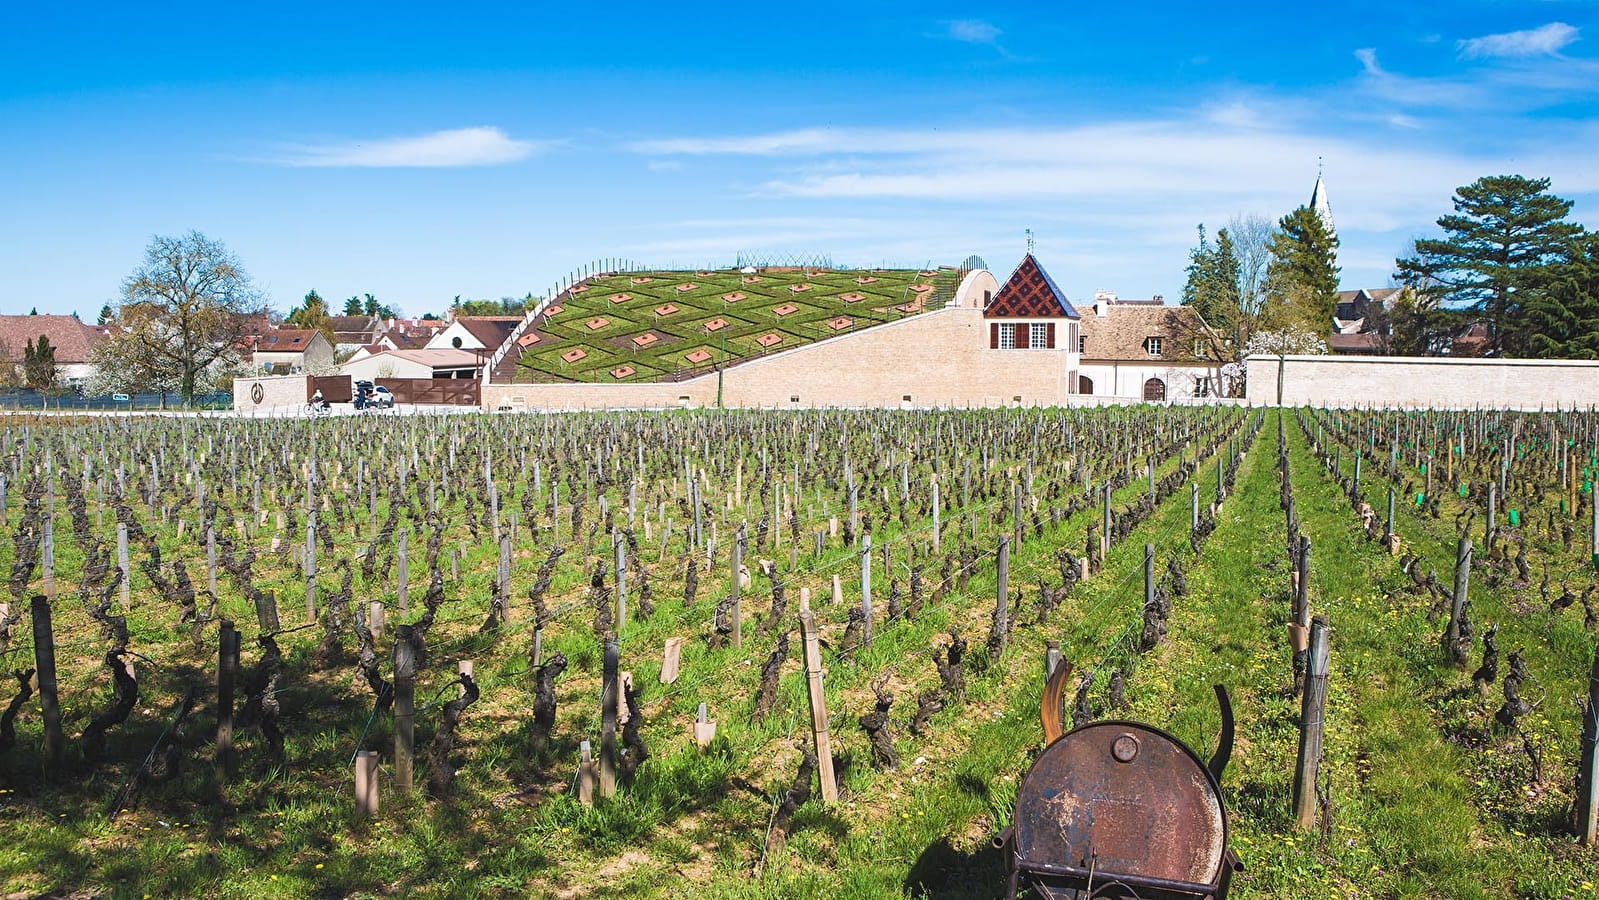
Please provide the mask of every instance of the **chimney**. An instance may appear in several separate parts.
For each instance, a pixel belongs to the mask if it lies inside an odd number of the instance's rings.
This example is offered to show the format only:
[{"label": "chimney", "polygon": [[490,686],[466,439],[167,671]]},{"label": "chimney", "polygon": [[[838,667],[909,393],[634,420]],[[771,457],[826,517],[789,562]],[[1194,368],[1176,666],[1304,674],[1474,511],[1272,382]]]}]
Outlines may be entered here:
[{"label": "chimney", "polygon": [[1097,317],[1108,317],[1108,307],[1117,300],[1117,296],[1114,291],[1104,290],[1096,290],[1094,298],[1094,308]]}]

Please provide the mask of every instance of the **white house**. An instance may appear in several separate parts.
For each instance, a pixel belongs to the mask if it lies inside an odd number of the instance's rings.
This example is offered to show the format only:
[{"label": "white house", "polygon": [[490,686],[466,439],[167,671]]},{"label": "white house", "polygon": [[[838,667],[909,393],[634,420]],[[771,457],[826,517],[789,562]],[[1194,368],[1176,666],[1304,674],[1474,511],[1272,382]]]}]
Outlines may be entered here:
[{"label": "white house", "polygon": [[319,329],[274,329],[252,339],[249,365],[267,372],[278,371],[282,374],[309,372],[332,366],[334,361],[334,347]]},{"label": "white house", "polygon": [[1150,300],[1119,300],[1112,291],[1098,291],[1093,305],[1078,307],[1081,319],[1080,355],[1078,394],[1137,399],[1158,402],[1188,397],[1216,396],[1220,383],[1220,365],[1214,359],[1212,342],[1218,339],[1195,310],[1184,306],[1166,306],[1160,297]]},{"label": "white house", "polygon": [[341,373],[362,381],[382,378],[475,378],[484,362],[482,353],[451,348],[434,349],[385,351],[347,362],[339,368]]},{"label": "white house", "polygon": [[491,353],[497,350],[523,320],[524,316],[462,316],[456,318],[426,342],[425,349],[444,349],[485,350]]}]

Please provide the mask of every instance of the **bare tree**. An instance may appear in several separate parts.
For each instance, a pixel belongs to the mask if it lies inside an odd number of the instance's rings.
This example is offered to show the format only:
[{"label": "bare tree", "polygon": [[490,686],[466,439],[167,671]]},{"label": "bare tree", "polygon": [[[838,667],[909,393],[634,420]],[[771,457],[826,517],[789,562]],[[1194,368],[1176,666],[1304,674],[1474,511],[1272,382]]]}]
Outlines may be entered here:
[{"label": "bare tree", "polygon": [[141,390],[177,390],[187,403],[209,376],[229,367],[237,358],[239,343],[250,328],[249,316],[263,308],[263,297],[235,257],[225,246],[193,230],[180,237],[155,236],[147,248],[144,264],[125,280],[115,330],[96,358],[98,370],[113,372],[126,388]]}]

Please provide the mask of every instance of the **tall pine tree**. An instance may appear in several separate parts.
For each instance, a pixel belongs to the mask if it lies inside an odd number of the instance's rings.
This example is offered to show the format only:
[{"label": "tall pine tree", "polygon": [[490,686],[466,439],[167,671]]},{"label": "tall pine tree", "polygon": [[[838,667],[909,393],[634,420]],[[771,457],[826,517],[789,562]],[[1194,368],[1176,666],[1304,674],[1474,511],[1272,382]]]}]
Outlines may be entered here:
[{"label": "tall pine tree", "polygon": [[1548,267],[1539,285],[1529,292],[1522,305],[1522,316],[1517,329],[1525,332],[1523,351],[1529,356],[1540,358],[1599,359],[1599,235],[1588,234],[1571,242],[1566,252],[1566,260]]},{"label": "tall pine tree", "polygon": [[1271,260],[1268,266],[1268,291],[1276,304],[1289,306],[1293,315],[1312,334],[1323,334],[1329,331],[1336,311],[1339,269],[1335,258],[1339,242],[1318,213],[1308,206],[1301,206],[1282,218],[1270,244]]},{"label": "tall pine tree", "polygon": [[1549,178],[1530,179],[1517,175],[1486,176],[1458,189],[1452,201],[1456,214],[1437,219],[1445,238],[1416,240],[1414,256],[1396,260],[1398,280],[1427,292],[1440,306],[1472,313],[1490,326],[1490,351],[1510,356],[1532,352],[1536,331],[1520,312],[1547,279],[1546,267],[1563,262],[1572,240],[1583,232],[1581,226],[1564,221],[1573,203],[1548,193]]},{"label": "tall pine tree", "polygon": [[1207,238],[1204,225],[1198,227],[1199,243],[1192,251],[1181,304],[1194,308],[1208,325],[1224,338],[1224,346],[1217,346],[1214,341],[1207,342],[1218,361],[1235,361],[1237,349],[1245,343],[1253,320],[1243,301],[1240,283],[1240,266],[1231,237],[1226,228],[1218,230],[1215,244],[1211,245]]}]

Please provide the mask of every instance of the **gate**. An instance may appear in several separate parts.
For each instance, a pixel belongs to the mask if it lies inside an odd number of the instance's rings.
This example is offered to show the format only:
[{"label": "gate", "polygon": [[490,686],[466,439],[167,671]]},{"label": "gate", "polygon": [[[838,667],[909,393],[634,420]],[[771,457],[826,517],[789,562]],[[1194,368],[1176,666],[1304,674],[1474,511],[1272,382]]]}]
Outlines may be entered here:
[{"label": "gate", "polygon": [[306,379],[307,401],[318,391],[322,393],[323,399],[329,403],[350,403],[353,398],[352,380],[349,376],[340,375],[336,376],[314,376]]},{"label": "gate", "polygon": [[1143,385],[1143,400],[1147,402],[1163,402],[1166,398],[1166,385],[1160,378],[1150,378]]},{"label": "gate", "polygon": [[386,379],[380,378],[374,383],[388,389],[394,396],[396,403],[467,406],[476,406],[480,404],[480,379],[420,378],[400,378]]}]

